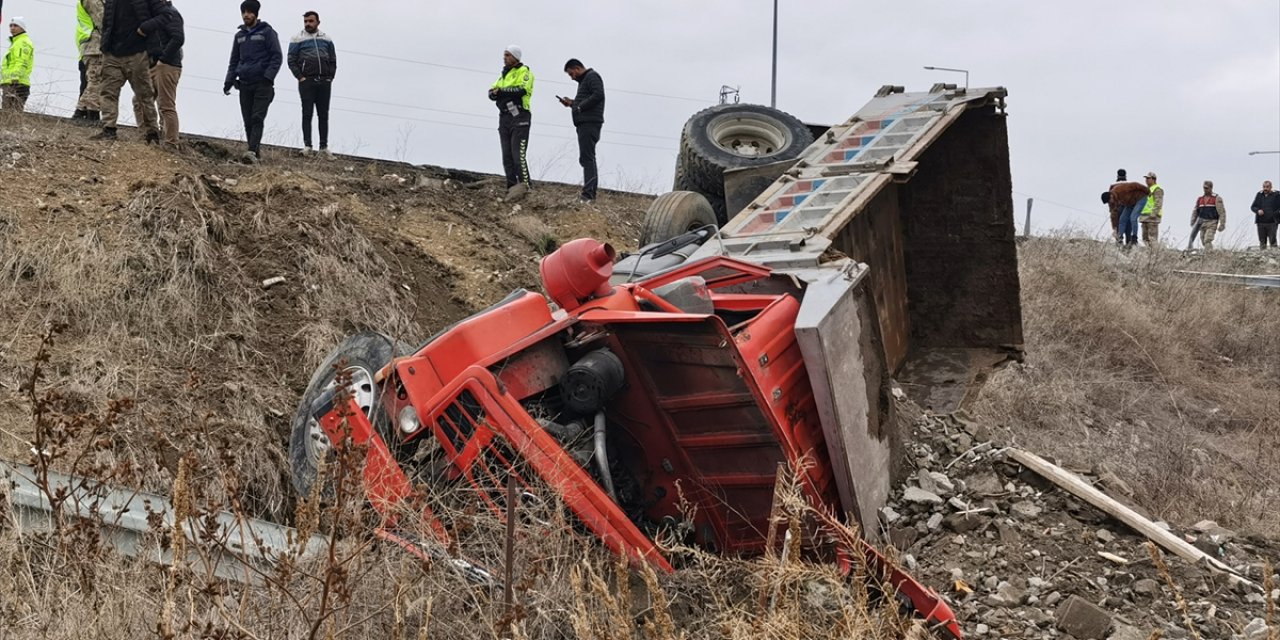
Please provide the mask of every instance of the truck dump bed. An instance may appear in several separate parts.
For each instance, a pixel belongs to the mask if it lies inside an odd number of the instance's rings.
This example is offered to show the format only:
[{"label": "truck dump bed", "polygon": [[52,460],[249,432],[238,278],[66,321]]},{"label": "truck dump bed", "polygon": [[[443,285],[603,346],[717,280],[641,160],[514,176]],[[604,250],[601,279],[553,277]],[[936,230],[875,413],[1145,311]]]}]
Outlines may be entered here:
[{"label": "truck dump bed", "polygon": [[[938,84],[929,92],[905,93],[898,87],[885,87],[851,119],[826,131],[797,161],[726,173],[726,192],[730,208],[741,210],[723,229],[723,242],[706,244],[695,258],[718,253],[781,269],[812,267],[840,253],[870,267],[870,282],[888,369],[908,393],[925,406],[940,410],[954,409],[991,366],[1021,356],[1023,343],[1004,88],[958,89]],[[763,193],[753,194],[748,184],[758,184],[762,174],[778,177]]]}]

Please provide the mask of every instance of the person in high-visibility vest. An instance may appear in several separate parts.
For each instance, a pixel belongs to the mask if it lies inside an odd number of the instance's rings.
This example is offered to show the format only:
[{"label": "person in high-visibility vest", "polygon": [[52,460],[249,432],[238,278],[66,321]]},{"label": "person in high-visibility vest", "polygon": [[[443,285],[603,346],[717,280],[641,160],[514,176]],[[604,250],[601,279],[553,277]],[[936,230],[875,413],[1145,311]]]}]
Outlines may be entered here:
[{"label": "person in high-visibility vest", "polygon": [[508,191],[505,200],[515,202],[526,196],[531,186],[527,157],[527,150],[531,126],[531,102],[534,85],[534,76],[530,69],[521,62],[523,50],[515,44],[506,48],[503,54],[504,66],[501,77],[489,88],[489,98],[494,101],[500,113],[499,130]]},{"label": "person in high-visibility vest", "polygon": [[9,21],[10,39],[10,46],[3,59],[3,64],[0,68],[0,83],[3,87],[3,97],[0,101],[0,107],[7,111],[23,111],[30,93],[31,77],[34,67],[35,49],[26,31],[26,21],[21,17],[14,17]]},{"label": "person in high-visibility vest", "polygon": [[1141,226],[1143,243],[1149,247],[1158,245],[1159,226],[1162,222],[1164,190],[1158,183],[1157,175],[1153,172],[1149,172],[1145,177],[1150,193],[1145,205],[1139,216],[1139,222]]},{"label": "person in high-visibility vest", "polygon": [[82,72],[82,86],[77,106],[72,118],[86,123],[100,122],[100,104],[102,88],[101,76],[102,66],[101,38],[100,27],[103,21],[106,0],[77,0],[77,20],[76,41],[80,56],[80,65]]}]

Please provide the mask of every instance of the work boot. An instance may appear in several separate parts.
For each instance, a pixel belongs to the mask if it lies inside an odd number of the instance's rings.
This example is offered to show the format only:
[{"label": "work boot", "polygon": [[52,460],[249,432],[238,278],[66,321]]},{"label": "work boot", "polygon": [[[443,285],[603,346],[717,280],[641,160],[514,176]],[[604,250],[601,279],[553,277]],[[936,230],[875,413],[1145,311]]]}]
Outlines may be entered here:
[{"label": "work boot", "polygon": [[112,127],[105,127],[97,134],[90,137],[91,140],[104,141],[116,141],[118,138],[117,129]]},{"label": "work boot", "polygon": [[86,112],[88,120],[92,122],[96,123],[101,121],[101,112],[96,110]]},{"label": "work boot", "polygon": [[146,144],[151,145],[159,145],[161,141],[160,133],[153,131],[147,133],[145,138]]},{"label": "work boot", "polygon": [[509,188],[505,196],[504,201],[510,203],[515,203],[524,199],[528,194],[530,190],[526,183],[521,182]]},{"label": "work boot", "polygon": [[71,117],[72,120],[88,120],[88,112],[83,109],[76,109]]}]

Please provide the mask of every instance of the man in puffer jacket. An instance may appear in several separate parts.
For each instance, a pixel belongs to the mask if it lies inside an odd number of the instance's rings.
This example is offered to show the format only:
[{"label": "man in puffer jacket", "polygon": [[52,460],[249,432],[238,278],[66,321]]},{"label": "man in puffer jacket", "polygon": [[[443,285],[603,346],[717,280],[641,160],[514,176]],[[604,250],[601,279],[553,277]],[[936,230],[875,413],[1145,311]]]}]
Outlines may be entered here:
[{"label": "man in puffer jacket", "polygon": [[14,17],[9,21],[10,45],[0,66],[0,83],[3,89],[2,108],[7,111],[23,111],[30,94],[31,75],[34,68],[35,49],[26,31],[26,21],[21,17]]},{"label": "man in puffer jacket", "polygon": [[329,114],[332,84],[337,68],[336,48],[329,36],[319,29],[320,19],[317,12],[309,11],[304,14],[304,30],[292,38],[288,52],[288,65],[291,72],[298,81],[299,91],[302,107],[302,123],[305,155],[312,154],[312,115],[319,115],[319,146],[321,155],[331,157],[328,150]]},{"label": "man in puffer jacket", "polygon": [[[116,140],[120,90],[127,81],[138,101],[145,104],[154,104],[155,95],[150,76],[150,59],[147,53],[147,40],[140,30],[142,24],[157,15],[162,8],[161,0],[106,0],[103,19],[101,48],[102,54],[100,109],[103,130],[92,139],[105,140]],[[144,119],[137,125],[145,133],[148,144],[159,144],[160,138],[156,110],[144,110],[140,113]]]},{"label": "man in puffer jacket", "polygon": [[274,98],[274,81],[283,63],[283,55],[278,35],[270,25],[258,18],[261,6],[259,0],[247,0],[241,4],[242,19],[244,23],[236,34],[224,86],[224,94],[229,95],[233,86],[239,90],[241,110],[246,132],[248,148],[243,160],[255,165],[260,159],[260,148],[265,122],[270,105]]}]

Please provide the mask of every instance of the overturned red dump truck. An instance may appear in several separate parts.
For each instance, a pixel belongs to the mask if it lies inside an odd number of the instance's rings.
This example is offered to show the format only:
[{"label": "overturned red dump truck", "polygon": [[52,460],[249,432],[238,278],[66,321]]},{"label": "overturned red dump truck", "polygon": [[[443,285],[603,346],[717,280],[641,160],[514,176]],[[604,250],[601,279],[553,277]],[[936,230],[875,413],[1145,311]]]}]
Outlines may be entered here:
[{"label": "overturned red dump truck", "polygon": [[[321,459],[340,441],[365,446],[364,488],[372,505],[388,515],[402,508],[418,485],[468,485],[478,500],[504,518],[511,485],[522,499],[552,491],[583,527],[616,553],[667,572],[676,568],[652,540],[677,531],[684,542],[725,554],[759,555],[768,543],[779,465],[789,465],[810,505],[838,522],[857,524],[868,540],[814,552],[848,569],[861,563],[909,609],[945,636],[960,637],[958,622],[939,596],[884,560],[871,546],[880,532],[875,514],[888,497],[897,457],[892,381],[939,411],[959,404],[992,366],[1022,353],[1003,89],[961,90],[942,85],[927,93],[909,94],[888,86],[849,122],[807,135],[781,112],[720,108],[694,117],[702,128],[687,134],[678,181],[697,172],[702,185],[715,184],[707,168],[718,166],[719,188],[670,193],[656,200],[646,219],[646,246],[630,257],[592,239],[575,240],[542,261],[545,295],[522,290],[409,350],[382,335],[365,333],[346,340],[316,372],[295,416],[290,451],[296,487],[310,493]],[[422,544],[388,529],[380,533],[415,553],[439,557],[440,544]],[[487,580],[484,570],[453,557],[453,565]],[[721,223],[716,210],[725,206],[740,213]]]}]

